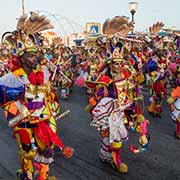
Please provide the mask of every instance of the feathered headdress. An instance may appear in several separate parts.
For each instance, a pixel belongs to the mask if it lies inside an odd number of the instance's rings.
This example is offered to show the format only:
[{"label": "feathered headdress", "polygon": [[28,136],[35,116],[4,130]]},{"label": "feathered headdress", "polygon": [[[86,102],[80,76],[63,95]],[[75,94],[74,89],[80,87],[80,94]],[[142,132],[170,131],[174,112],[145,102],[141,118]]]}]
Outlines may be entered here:
[{"label": "feathered headdress", "polygon": [[158,22],[154,24],[150,27],[149,28],[149,32],[154,35],[157,35],[164,25],[162,22]]},{"label": "feathered headdress", "polygon": [[126,42],[132,41],[135,42],[141,42],[134,39],[127,38],[126,36],[129,32],[133,30],[134,26],[135,25],[131,22],[129,22],[128,18],[124,16],[115,16],[114,18],[110,19],[108,19],[104,22],[102,30],[103,34],[104,35],[99,36],[95,39],[93,39],[93,43],[95,43],[97,49],[100,48],[104,51],[105,49],[107,58],[107,63],[111,63],[111,61],[122,61],[126,52],[129,52],[129,47],[128,47]]},{"label": "feathered headdress", "polygon": [[129,22],[127,17],[123,16],[117,16],[111,19],[107,19],[103,25],[103,33],[109,36],[114,35],[116,33],[118,33],[122,35],[122,36],[126,36],[129,32],[133,30],[134,26],[132,22]]},{"label": "feathered headdress", "polygon": [[54,27],[53,26],[49,20],[44,16],[34,12],[32,12],[31,11],[30,16],[26,15],[21,16],[18,21],[17,26],[17,30],[13,32],[7,32],[3,34],[2,39],[2,43],[6,42],[11,46],[12,54],[19,56],[21,56],[25,53],[23,52],[36,51],[42,44],[42,39],[40,33],[40,32],[46,30],[51,29]]}]

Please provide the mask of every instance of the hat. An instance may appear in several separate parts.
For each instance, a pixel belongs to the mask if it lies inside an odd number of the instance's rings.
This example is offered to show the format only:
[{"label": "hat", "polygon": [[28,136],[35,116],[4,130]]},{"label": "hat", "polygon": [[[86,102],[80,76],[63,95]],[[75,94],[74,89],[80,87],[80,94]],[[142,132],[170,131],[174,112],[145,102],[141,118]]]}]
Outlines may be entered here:
[{"label": "hat", "polygon": [[94,88],[98,85],[101,84],[107,86],[113,81],[107,76],[103,74],[99,76],[96,81],[87,81],[85,82],[88,87],[90,88]]},{"label": "hat", "polygon": [[2,39],[2,43],[6,42],[9,46],[10,45],[11,52],[12,54],[17,56],[21,56],[26,52],[36,52],[42,45],[42,39],[43,39],[40,33],[41,31],[53,28],[50,21],[44,16],[34,12],[31,12],[30,16],[26,15],[26,14],[20,17],[17,24],[17,28],[15,31],[11,32],[7,32],[3,34]]},{"label": "hat", "polygon": [[119,62],[123,61],[124,57],[124,54],[125,46],[124,42],[121,41],[115,38],[111,38],[108,44],[107,45],[107,64],[110,64],[112,62]]}]

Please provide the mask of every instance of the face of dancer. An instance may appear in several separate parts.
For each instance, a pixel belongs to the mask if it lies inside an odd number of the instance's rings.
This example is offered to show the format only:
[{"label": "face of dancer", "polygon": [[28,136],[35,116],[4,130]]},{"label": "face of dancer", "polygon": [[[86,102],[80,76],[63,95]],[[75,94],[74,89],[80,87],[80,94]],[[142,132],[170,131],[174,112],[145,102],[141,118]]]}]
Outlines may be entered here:
[{"label": "face of dancer", "polygon": [[96,68],[95,70],[94,68],[90,70],[90,76],[92,76],[92,77],[97,75]]},{"label": "face of dancer", "polygon": [[35,69],[37,65],[38,65],[40,61],[40,57],[39,54],[38,54],[34,52],[27,52],[29,53],[25,53],[22,57],[21,60],[23,64],[24,65],[28,68],[33,69]]},{"label": "face of dancer", "polygon": [[119,73],[121,68],[121,62],[120,62],[116,61],[118,62],[113,62],[112,65],[112,67],[111,67],[114,72]]}]

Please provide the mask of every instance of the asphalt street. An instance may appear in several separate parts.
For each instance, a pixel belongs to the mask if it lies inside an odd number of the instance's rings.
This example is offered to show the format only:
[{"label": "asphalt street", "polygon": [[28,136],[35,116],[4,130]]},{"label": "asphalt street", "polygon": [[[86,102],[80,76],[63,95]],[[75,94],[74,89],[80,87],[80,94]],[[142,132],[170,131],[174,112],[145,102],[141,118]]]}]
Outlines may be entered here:
[{"label": "asphalt street", "polygon": [[[62,112],[69,109],[71,113],[63,119],[58,121],[59,133],[60,136],[65,145],[72,146],[75,150],[74,156],[71,159],[67,159],[60,154],[62,153],[57,153],[55,157],[55,161],[51,166],[51,174],[55,175],[58,180],[180,180],[180,141],[174,138],[174,130],[175,126],[170,117],[170,113],[169,108],[166,102],[164,101],[162,117],[158,118],[153,117],[147,113],[148,97],[149,96],[145,95],[144,114],[146,118],[150,121],[149,132],[151,137],[150,146],[148,150],[139,154],[132,154],[129,150],[129,146],[132,144],[137,145],[138,135],[130,133],[129,136],[129,141],[124,143],[122,153],[122,160],[129,166],[129,172],[125,175],[117,172],[107,164],[101,162],[98,157],[99,135],[95,128],[90,126],[90,116],[83,110],[87,103],[87,98],[82,89],[74,88],[69,100],[61,100],[61,106]],[[3,112],[1,110],[0,131],[0,180],[16,180],[16,176],[15,173],[19,166],[16,143],[12,136],[12,131],[9,127],[3,116]]]}]

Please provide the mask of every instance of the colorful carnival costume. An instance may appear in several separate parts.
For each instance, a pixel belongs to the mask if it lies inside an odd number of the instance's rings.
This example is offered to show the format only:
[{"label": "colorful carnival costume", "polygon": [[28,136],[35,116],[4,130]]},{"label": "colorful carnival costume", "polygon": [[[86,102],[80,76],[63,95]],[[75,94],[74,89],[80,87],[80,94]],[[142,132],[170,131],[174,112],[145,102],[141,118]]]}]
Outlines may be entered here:
[{"label": "colorful carnival costume", "polygon": [[73,85],[74,74],[72,69],[72,65],[71,61],[72,57],[72,53],[69,48],[64,47],[63,49],[62,47],[62,52],[59,56],[60,60],[58,64],[57,62],[57,71],[59,74],[59,79],[60,89],[61,87],[60,97],[65,99],[69,97],[70,91]]},{"label": "colorful carnival costume", "polygon": [[121,152],[122,142],[127,139],[127,131],[123,123],[123,117],[121,117],[121,113],[124,109],[124,107],[119,107],[119,102],[114,99],[110,97],[108,97],[109,93],[108,91],[108,87],[111,82],[111,79],[105,75],[100,75],[100,77],[96,80],[98,81],[86,82],[89,88],[93,88],[94,92],[89,99],[89,105],[88,109],[90,109],[91,114],[92,118],[91,125],[96,128],[100,132],[101,138],[101,140],[99,154],[100,159],[103,161],[111,163],[114,168],[123,173],[127,173],[128,169],[127,165],[121,161]]},{"label": "colorful carnival costume", "polygon": [[[53,43],[50,47],[51,47],[50,52],[48,49],[48,54],[47,52],[44,56],[47,61],[49,65],[50,70],[52,73],[52,77],[53,83],[55,88],[60,88],[60,98],[65,99],[66,99],[69,97],[70,91],[73,85],[73,81],[74,75],[72,68],[72,62],[71,64],[72,54],[71,49],[58,44],[57,44],[55,48]],[[56,37],[55,41],[57,39]]]},{"label": "colorful carnival costume", "polygon": [[155,116],[160,116],[160,114],[162,111],[162,105],[163,97],[166,96],[166,90],[164,84],[161,80],[160,78],[159,80],[159,76],[158,72],[152,71],[154,72],[151,72],[150,90],[150,93],[152,97],[151,98],[151,103],[148,109],[149,112],[151,113]]},{"label": "colorful carnival costume", "polygon": [[168,103],[170,104],[171,115],[172,119],[176,124],[175,137],[179,139],[180,139],[180,86],[177,86],[177,87],[173,89],[171,93],[171,97],[168,99]]},{"label": "colorful carnival costume", "polygon": [[[112,56],[113,58],[110,63],[110,74],[113,79],[114,79],[113,84],[113,88],[115,91],[115,97],[118,101],[120,105],[120,107],[124,107],[123,111],[120,113],[124,116],[122,116],[123,122],[126,126],[128,130],[139,133],[140,135],[139,141],[140,147],[138,148],[133,145],[130,146],[130,151],[133,153],[138,153],[144,151],[148,148],[149,141],[149,137],[147,129],[148,122],[142,114],[142,110],[140,107],[138,102],[142,100],[143,98],[140,92],[139,86],[143,82],[144,78],[141,67],[142,67],[140,63],[135,56],[136,55],[131,54],[131,55],[126,61],[123,46],[120,48],[120,40],[119,43],[119,47],[116,47],[113,52]],[[112,46],[111,44],[111,48],[112,50]]]},{"label": "colorful carnival costume", "polygon": [[42,38],[39,33],[40,31],[51,28],[53,27],[45,17],[35,13],[31,13],[31,16],[24,15],[18,20],[17,31],[10,33],[5,33],[2,38],[5,42],[9,43],[11,47],[12,57],[9,61],[9,68],[10,72],[1,78],[0,81],[1,105],[4,110],[5,116],[8,121],[9,126],[13,128],[14,136],[17,142],[19,152],[21,168],[16,174],[23,180],[30,180],[34,179],[39,180],[56,179],[54,177],[49,176],[49,165],[53,162],[54,146],[58,146],[66,155],[67,151],[71,151],[67,155],[72,155],[72,148],[66,149],[58,136],[57,131],[56,120],[60,110],[56,96],[51,84],[51,75],[46,65],[40,63],[43,59],[43,53]]},{"label": "colorful carnival costume", "polygon": [[125,110],[119,106],[118,102],[116,102],[113,98],[105,97],[106,98],[102,98],[92,111],[92,120],[91,125],[97,128],[100,132],[102,138],[101,141],[101,145],[99,153],[99,155],[102,161],[111,162],[111,163],[116,169],[122,173],[127,173],[128,169],[127,165],[121,161],[121,154],[122,142],[127,139],[127,131],[123,123],[123,119],[121,111]]},{"label": "colorful carnival costume", "polygon": [[148,108],[148,112],[152,114],[154,116],[160,116],[160,115],[162,111],[162,105],[163,97],[166,96],[166,91],[165,84],[163,80],[165,75],[161,75],[163,74],[159,71],[158,60],[155,56],[154,58],[152,55],[148,59],[144,65],[144,73],[146,73],[146,79],[148,83],[149,87],[150,95],[151,96],[150,99],[149,98],[151,104],[150,105]]},{"label": "colorful carnival costume", "polygon": [[[111,20],[108,19],[104,24],[103,28],[103,32],[105,35],[98,37],[96,40],[97,49],[101,49],[102,53],[105,53],[105,59],[101,60],[101,69],[99,72],[99,76],[93,81],[86,81],[85,83],[87,87],[91,89],[91,93],[89,96],[89,104],[86,108],[90,113],[92,118],[91,125],[97,128],[101,136],[101,140],[99,154],[101,160],[106,162],[110,162],[113,167],[117,170],[122,173],[126,173],[128,170],[128,166],[121,161],[121,150],[123,141],[127,140],[127,129],[129,128],[129,124],[136,123],[132,121],[132,116],[137,114],[142,115],[142,112],[137,102],[141,97],[139,93],[138,86],[142,83],[143,79],[142,75],[142,71],[138,74],[142,76],[139,81],[135,79],[136,75],[136,70],[135,66],[138,66],[138,62],[136,62],[135,57],[130,56],[130,49],[128,46],[126,41],[131,41],[123,36],[122,37],[121,31],[125,36],[132,28],[132,24],[127,22],[129,21],[126,18],[117,16]],[[137,132],[140,132],[140,140],[141,144],[144,148],[148,145],[147,132],[147,125],[146,120],[139,120],[142,130]],[[140,64],[137,68],[141,69]],[[139,152],[143,150],[139,148]],[[136,40],[130,40],[134,42]]]}]

